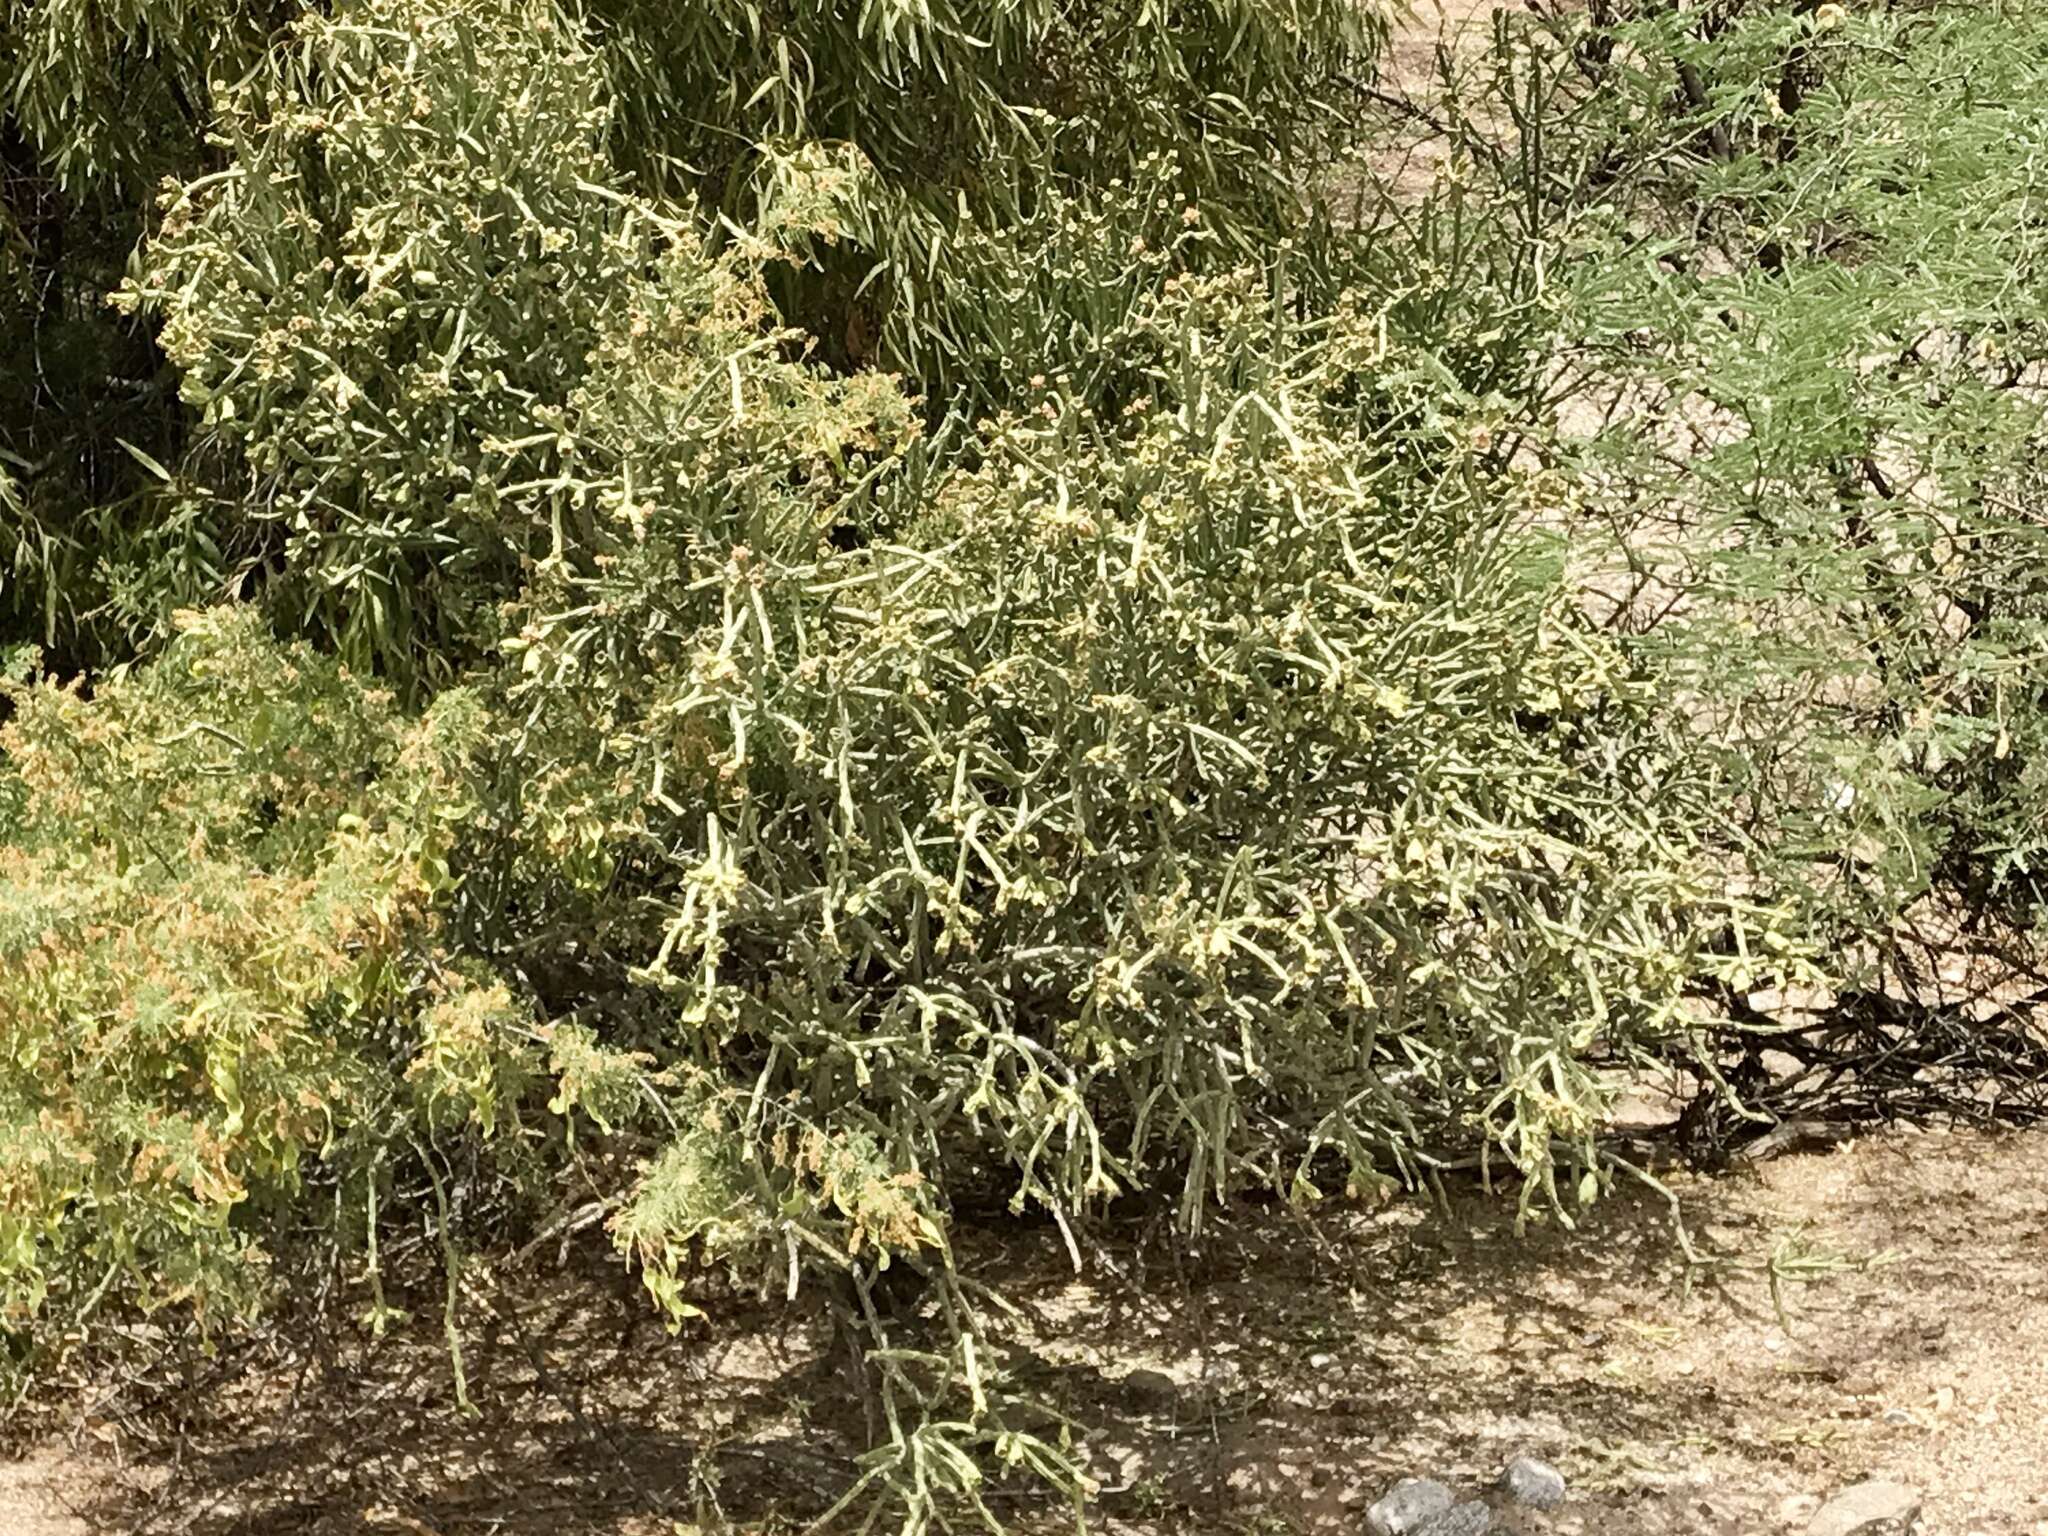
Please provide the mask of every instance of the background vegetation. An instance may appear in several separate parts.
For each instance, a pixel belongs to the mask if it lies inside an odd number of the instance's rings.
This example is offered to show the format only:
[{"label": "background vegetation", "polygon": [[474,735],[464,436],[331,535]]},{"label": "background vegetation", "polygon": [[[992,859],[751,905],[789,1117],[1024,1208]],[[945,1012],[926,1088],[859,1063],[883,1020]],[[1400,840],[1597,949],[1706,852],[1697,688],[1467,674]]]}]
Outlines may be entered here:
[{"label": "background vegetation", "polygon": [[[1233,1197],[1359,1198],[1477,1163],[1514,1183],[1527,1219],[1561,1221],[1639,1166],[1605,1121],[1630,1071],[1683,1067],[1701,1152],[1782,1113],[2032,1112],[2039,1045],[2028,1033],[2044,835],[2041,249],[2032,164],[2048,125],[2048,15],[2035,5],[1593,4],[1510,18],[1404,114],[1371,83],[1387,17],[1349,5],[561,6],[546,0],[368,0],[301,8],[0,3],[0,1254],[9,1366],[24,1380],[120,1311],[233,1329],[311,1267],[342,1265],[368,1328],[391,1316],[378,1240],[400,1190],[423,1192],[453,1326],[464,1266],[590,1200],[675,1327],[696,1326],[729,1281],[830,1295],[876,1405],[872,1452],[843,1507],[917,1528],[979,1510],[990,1473],[1020,1466],[1081,1498],[1058,1431],[1015,1393],[997,1307],[953,1253],[961,1220],[1029,1214],[1077,1255],[1110,1201],[1157,1200],[1184,1234]],[[1935,915],[1964,942],[1991,1008],[1928,994],[1914,945]],[[1426,186],[1394,167],[1418,132],[1445,155]],[[1818,1001],[1793,1027],[1751,1000],[1789,986]]]}]

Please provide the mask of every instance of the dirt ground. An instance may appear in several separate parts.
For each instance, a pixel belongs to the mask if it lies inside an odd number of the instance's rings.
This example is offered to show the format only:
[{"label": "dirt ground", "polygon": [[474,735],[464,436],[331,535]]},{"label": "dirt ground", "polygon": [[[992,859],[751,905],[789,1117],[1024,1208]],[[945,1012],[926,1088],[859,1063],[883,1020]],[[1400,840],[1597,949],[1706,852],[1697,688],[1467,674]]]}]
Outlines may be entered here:
[{"label": "dirt ground", "polygon": [[[1373,177],[1400,202],[1418,201],[1449,165],[1449,151],[1434,114],[1443,92],[1440,53],[1458,60],[1485,49],[1491,38],[1490,18],[1496,10],[1518,10],[1522,6],[1495,0],[1398,0],[1386,43],[1379,57],[1374,85],[1384,111],[1372,153]],[[1351,179],[1341,173],[1325,189],[1337,207],[1345,206]]]},{"label": "dirt ground", "polygon": [[[1676,1186],[1704,1263],[1687,1262],[1658,1199],[1605,1201],[1572,1233],[1541,1226],[1516,1239],[1511,1201],[1467,1188],[1438,1213],[1419,1202],[1315,1215],[1243,1210],[1195,1256],[1116,1229],[1078,1277],[1051,1229],[972,1236],[962,1256],[1021,1310],[1019,1372],[1074,1419],[1088,1473],[1102,1486],[1092,1523],[1125,1536],[1310,1536],[1360,1530],[1364,1505],[1396,1478],[1421,1471],[1478,1489],[1519,1449],[1551,1457],[1571,1479],[1573,1494],[1555,1521],[1521,1527],[1569,1536],[1800,1532],[1821,1495],[1876,1474],[1923,1489],[1927,1536],[2048,1532],[2048,1133],[1895,1133]],[[0,1531],[10,1536],[385,1532],[463,1536],[652,1536],[727,1518],[746,1528],[790,1529],[846,1480],[859,1424],[815,1309],[731,1310],[709,1329],[670,1341],[622,1274],[601,1265],[575,1275],[502,1275],[475,1308],[465,1356],[479,1417],[455,1414],[435,1308],[423,1300],[420,1323],[373,1345],[348,1330],[331,1356],[270,1343],[226,1363],[205,1411],[176,1421],[115,1381],[60,1407],[35,1454],[0,1471]],[[1054,1529],[1060,1517],[1021,1490],[1000,1490],[1020,1526]]]}]

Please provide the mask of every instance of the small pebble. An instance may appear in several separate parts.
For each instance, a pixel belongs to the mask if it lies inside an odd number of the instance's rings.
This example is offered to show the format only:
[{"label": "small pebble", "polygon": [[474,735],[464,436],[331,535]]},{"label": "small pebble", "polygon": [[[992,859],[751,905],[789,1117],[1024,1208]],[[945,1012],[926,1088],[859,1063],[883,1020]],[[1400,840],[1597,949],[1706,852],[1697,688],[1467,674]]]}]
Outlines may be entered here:
[{"label": "small pebble", "polygon": [[1450,1512],[1456,1504],[1455,1495],[1447,1486],[1430,1478],[1407,1478],[1398,1483],[1367,1510],[1366,1524],[1373,1536],[1417,1536],[1429,1522]]},{"label": "small pebble", "polygon": [[1122,1384],[1126,1390],[1141,1397],[1163,1401],[1173,1400],[1180,1395],[1180,1386],[1172,1377],[1158,1370],[1147,1368],[1138,1368],[1127,1373],[1122,1379]]},{"label": "small pebble", "polygon": [[1870,1480],[1843,1489],[1822,1505],[1807,1527],[1807,1536],[1907,1536],[1922,1508],[1919,1492],[1904,1485],[1882,1480]]},{"label": "small pebble", "polygon": [[1500,1477],[1500,1486],[1515,1502],[1543,1511],[1553,1510],[1563,1502],[1567,1488],[1566,1478],[1556,1468],[1534,1457],[1519,1455],[1508,1462]]}]

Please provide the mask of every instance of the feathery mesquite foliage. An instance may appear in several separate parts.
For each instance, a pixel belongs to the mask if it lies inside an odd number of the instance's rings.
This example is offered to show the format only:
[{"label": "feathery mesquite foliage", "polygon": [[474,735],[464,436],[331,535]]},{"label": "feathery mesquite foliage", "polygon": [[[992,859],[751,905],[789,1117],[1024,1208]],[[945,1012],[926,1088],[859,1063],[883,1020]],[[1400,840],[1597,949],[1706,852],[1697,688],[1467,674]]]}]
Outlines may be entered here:
[{"label": "feathery mesquite foliage", "polygon": [[[1799,910],[1798,929],[1829,954],[1852,1017],[1829,1030],[1862,1044],[1903,1026],[1886,988],[1927,1012],[1929,1042],[1953,1029],[1958,999],[1929,986],[1910,934],[1943,908],[1957,909],[1977,954],[1969,990],[2019,999],[2035,991],[2042,849],[2040,575],[2042,568],[2043,229],[2031,199],[2048,41],[2040,7],[1869,9],[1728,4],[1700,11],[1612,4],[1498,31],[1494,50],[1458,83],[1472,177],[1574,257],[1554,267],[1569,345],[1549,386],[1564,408],[1534,446],[1562,489],[1579,582],[1727,767],[1730,804],[1755,839],[1743,865],[1755,891]],[[1738,998],[1719,1021],[1728,1055],[1755,1077],[1759,1021]],[[1829,1068],[1854,1101],[1859,1043]],[[1501,121],[1518,125],[1511,154],[1489,137]],[[1986,1058],[2027,1061],[2024,1015],[2019,1042]]]}]

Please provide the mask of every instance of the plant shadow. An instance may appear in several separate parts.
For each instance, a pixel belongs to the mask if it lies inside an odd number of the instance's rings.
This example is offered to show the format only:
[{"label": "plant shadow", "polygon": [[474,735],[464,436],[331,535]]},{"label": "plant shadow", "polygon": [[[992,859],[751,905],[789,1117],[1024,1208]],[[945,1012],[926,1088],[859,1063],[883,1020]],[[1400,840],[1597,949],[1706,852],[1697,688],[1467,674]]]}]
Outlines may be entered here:
[{"label": "plant shadow", "polygon": [[[1055,1229],[1013,1222],[968,1228],[957,1243],[961,1262],[1014,1309],[996,1330],[1012,1378],[1048,1410],[1037,1432],[1065,1433],[1094,1486],[1090,1520],[1128,1529],[1356,1530],[1368,1503],[1396,1478],[1422,1472],[1483,1491],[1508,1455],[1531,1451],[1568,1468],[1581,1515],[1608,1509],[1613,1530],[1721,1530],[1711,1507],[1686,1499],[1690,1444],[1784,1459],[1758,1427],[1755,1404],[1781,1386],[1784,1361],[1753,1342],[1781,1330],[1764,1272],[1778,1228],[1755,1180],[1729,1178],[1684,1185],[1687,1230],[1718,1261],[1688,1264],[1666,1202],[1644,1191],[1605,1198],[1567,1232],[1554,1219],[1517,1230],[1512,1198],[1454,1186],[1438,1211],[1416,1202],[1302,1212],[1248,1204],[1225,1212],[1197,1242],[1168,1243],[1140,1212],[1102,1224],[1077,1274]],[[594,1251],[549,1274],[493,1274],[487,1300],[464,1310],[463,1359],[472,1414],[459,1410],[437,1294],[414,1296],[414,1321],[376,1341],[345,1329],[314,1346],[281,1327],[178,1412],[100,1399],[98,1441],[123,1451],[79,1511],[89,1528],[151,1536],[383,1531],[634,1536],[684,1527],[806,1525],[848,1484],[864,1442],[864,1408],[819,1298],[777,1306],[737,1297],[698,1332],[669,1337],[628,1275]],[[1040,1486],[995,1481],[989,1501],[1006,1523],[1025,1529],[1067,1524],[1070,1512]],[[1741,1358],[1712,1358],[1735,1335],[1750,1341]],[[1677,1358],[1706,1347],[1704,1369]]]}]

